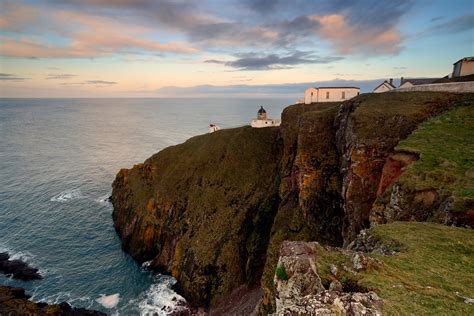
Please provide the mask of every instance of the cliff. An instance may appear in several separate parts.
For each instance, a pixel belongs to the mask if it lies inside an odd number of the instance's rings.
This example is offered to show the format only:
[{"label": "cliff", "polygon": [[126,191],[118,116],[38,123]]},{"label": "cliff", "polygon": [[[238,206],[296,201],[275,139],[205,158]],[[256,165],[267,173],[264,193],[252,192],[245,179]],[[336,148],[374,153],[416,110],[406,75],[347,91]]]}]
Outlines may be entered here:
[{"label": "cliff", "polygon": [[[167,148],[131,169],[124,169],[119,172],[113,184],[112,202],[114,206],[113,219],[125,250],[139,261],[151,261],[151,267],[158,271],[172,274],[179,282],[183,294],[191,304],[208,307],[216,311],[229,311],[226,306],[251,302],[241,307],[250,312],[261,296],[260,313],[275,311],[277,292],[274,278],[282,242],[286,240],[315,241],[327,246],[346,246],[355,240],[361,230],[369,227],[373,223],[385,223],[397,220],[424,220],[468,226],[472,218],[472,190],[461,190],[467,181],[448,185],[449,178],[437,177],[430,182],[443,198],[430,199],[434,204],[425,203],[425,209],[413,203],[397,203],[397,208],[391,207],[391,192],[400,192],[399,187],[408,187],[403,175],[423,163],[427,151],[440,150],[439,144],[428,148],[399,143],[415,136],[429,120],[443,113],[472,112],[474,103],[472,95],[459,95],[444,93],[417,92],[362,95],[342,104],[323,103],[307,105],[297,104],[286,108],[282,115],[282,125],[278,128],[253,129],[248,127],[225,130],[192,138],[183,144]],[[456,122],[463,127],[464,133],[453,146],[474,147],[465,134],[473,131],[472,118]],[[432,216],[430,205],[444,205],[445,200],[456,200],[456,207],[443,209],[453,219],[447,222],[443,216]],[[465,164],[452,173],[467,178],[472,172],[472,155],[460,159]],[[427,189],[421,185],[405,192]],[[455,117],[467,117],[462,113]]]}]

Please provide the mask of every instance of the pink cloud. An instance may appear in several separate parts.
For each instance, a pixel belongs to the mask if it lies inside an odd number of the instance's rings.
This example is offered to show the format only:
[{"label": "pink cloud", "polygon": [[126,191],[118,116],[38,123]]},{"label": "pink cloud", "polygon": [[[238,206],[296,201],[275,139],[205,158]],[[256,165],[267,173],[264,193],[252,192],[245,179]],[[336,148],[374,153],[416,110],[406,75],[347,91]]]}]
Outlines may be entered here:
[{"label": "pink cloud", "polygon": [[[55,27],[59,29],[53,33],[64,38],[70,43],[64,46],[47,44],[29,39],[20,39],[3,36],[0,51],[0,55],[14,57],[66,58],[89,58],[107,56],[122,52],[131,53],[146,53],[157,54],[170,52],[187,54],[197,52],[197,49],[185,43],[171,42],[163,43],[146,37],[152,33],[152,29],[124,23],[111,18],[91,15],[76,12],[60,10],[48,12],[46,19],[43,11],[43,19],[49,21],[45,24],[37,25],[49,31]],[[34,10],[32,6],[9,4],[4,14],[0,15],[0,27],[14,31],[19,31],[29,22],[34,21]]]},{"label": "pink cloud", "polygon": [[363,53],[371,55],[382,54],[390,54],[397,53],[400,48],[401,37],[394,26],[388,29],[364,28],[349,25],[344,15],[335,14],[323,16],[314,15],[309,17],[312,21],[317,22],[318,26],[315,29],[315,33],[332,44],[338,52],[343,54],[358,53]]}]

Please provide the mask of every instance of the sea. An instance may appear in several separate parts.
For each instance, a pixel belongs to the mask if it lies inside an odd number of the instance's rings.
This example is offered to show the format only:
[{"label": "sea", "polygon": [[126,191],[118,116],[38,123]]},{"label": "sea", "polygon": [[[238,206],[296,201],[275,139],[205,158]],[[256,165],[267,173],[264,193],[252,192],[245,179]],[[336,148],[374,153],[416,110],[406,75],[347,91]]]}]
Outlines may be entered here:
[{"label": "sea", "polygon": [[113,315],[165,315],[184,299],[170,288],[176,281],[172,277],[153,273],[147,269],[146,264],[140,265],[121,249],[121,243],[113,227],[112,206],[108,201],[115,176],[121,168],[129,168],[168,146],[178,144],[193,136],[207,133],[210,122],[226,128],[248,125],[262,105],[270,117],[279,118],[284,107],[296,101],[291,99],[212,98],[82,99],[0,99],[0,252],[8,252],[15,258],[21,259],[40,270],[44,279],[23,282],[0,275],[0,284],[23,287],[34,301],[44,301],[50,303],[68,302],[73,306],[94,309]]}]

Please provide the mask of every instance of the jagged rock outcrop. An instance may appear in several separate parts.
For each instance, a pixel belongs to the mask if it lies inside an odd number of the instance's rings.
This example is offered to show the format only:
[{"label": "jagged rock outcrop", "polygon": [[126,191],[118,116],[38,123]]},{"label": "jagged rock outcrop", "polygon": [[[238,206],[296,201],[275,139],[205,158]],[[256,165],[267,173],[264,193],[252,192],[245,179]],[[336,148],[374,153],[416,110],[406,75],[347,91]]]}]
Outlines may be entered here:
[{"label": "jagged rock outcrop", "polygon": [[30,296],[26,295],[24,289],[20,288],[5,286],[0,286],[0,315],[25,315],[34,316],[38,315],[85,316],[106,316],[106,314],[101,312],[79,308],[74,308],[65,302],[58,304],[36,303],[29,300]]},{"label": "jagged rock outcrop", "polygon": [[[362,293],[345,289],[337,277],[337,268],[332,264],[334,280],[326,290],[323,284],[317,267],[318,255],[318,249],[322,248],[318,243],[310,242],[294,242],[284,241],[281,246],[280,255],[274,280],[276,303],[276,315],[381,315],[383,302],[376,293],[369,291]],[[367,267],[356,262],[353,269],[361,270]],[[358,258],[363,257],[366,262],[368,260],[357,253],[352,253]]]},{"label": "jagged rock outcrop", "polygon": [[26,263],[20,260],[10,260],[10,255],[7,253],[0,253],[0,272],[3,272],[6,276],[11,276],[15,279],[24,280],[24,281],[29,280],[33,280],[40,279],[43,277],[38,273],[38,269],[31,267]]}]

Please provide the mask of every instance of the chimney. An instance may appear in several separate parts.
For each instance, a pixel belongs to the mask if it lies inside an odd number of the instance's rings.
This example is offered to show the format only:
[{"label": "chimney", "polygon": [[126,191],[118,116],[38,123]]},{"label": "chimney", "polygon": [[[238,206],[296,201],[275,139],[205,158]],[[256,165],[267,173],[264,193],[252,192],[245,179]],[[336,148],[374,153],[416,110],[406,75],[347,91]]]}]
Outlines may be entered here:
[{"label": "chimney", "polygon": [[404,79],[402,76],[400,80],[400,84],[401,86],[404,82],[403,83]]},{"label": "chimney", "polygon": [[391,78],[390,77],[389,82],[392,86],[393,84],[393,79]]}]

